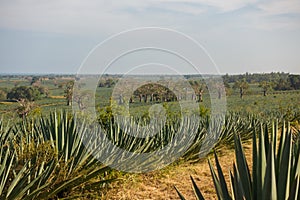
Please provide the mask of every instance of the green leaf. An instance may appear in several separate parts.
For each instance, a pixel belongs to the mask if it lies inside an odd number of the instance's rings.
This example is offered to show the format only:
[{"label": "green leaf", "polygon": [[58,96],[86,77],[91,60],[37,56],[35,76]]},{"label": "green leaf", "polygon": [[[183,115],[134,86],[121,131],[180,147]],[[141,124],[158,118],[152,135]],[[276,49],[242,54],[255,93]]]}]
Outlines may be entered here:
[{"label": "green leaf", "polygon": [[300,186],[299,182],[299,178],[298,175],[293,183],[292,187],[291,187],[289,196],[288,200],[292,200],[299,199],[300,195],[299,190]]},{"label": "green leaf", "polygon": [[290,174],[291,168],[291,162],[292,150],[291,146],[292,142],[291,134],[288,134],[284,143],[283,149],[282,152],[282,158],[280,163],[279,164],[279,169],[278,182],[278,186],[280,185],[280,187],[278,187],[277,195],[278,195],[278,199],[287,199],[284,197],[288,196],[289,192],[290,184],[290,178],[291,172]]},{"label": "green leaf", "polygon": [[230,195],[229,194],[226,182],[224,176],[223,172],[218,159],[216,153],[214,153],[216,165],[218,173],[219,180],[220,184],[222,190],[223,198],[227,199],[231,199]]},{"label": "green leaf", "polygon": [[262,125],[261,125],[259,133],[259,140],[257,166],[257,195],[258,197],[262,197],[263,195],[263,189],[265,178],[267,161],[266,156],[264,136],[263,128]]},{"label": "green leaf", "polygon": [[18,173],[16,177],[15,177],[7,190],[6,198],[8,198],[13,190],[14,190],[19,182],[27,178],[28,169],[27,167],[28,163],[26,163],[21,169]]},{"label": "green leaf", "polygon": [[185,200],[185,198],[184,197],[176,187],[175,185],[174,187],[178,195],[181,200]]},{"label": "green leaf", "polygon": [[52,197],[56,194],[65,189],[67,189],[74,186],[77,186],[97,176],[98,175],[107,171],[111,169],[108,167],[101,167],[88,174],[89,175],[82,174],[76,177],[64,182],[62,182],[57,185],[55,185],[53,189],[48,193],[44,193],[42,196],[42,198],[48,197]]},{"label": "green leaf", "polygon": [[277,198],[277,192],[276,181],[275,168],[274,153],[272,143],[270,143],[269,146],[269,150],[268,154],[267,163],[266,174],[263,189],[263,199],[269,199],[276,200]]},{"label": "green leaf", "polygon": [[195,193],[197,200],[204,200],[204,198],[200,190],[194,180],[192,176],[190,176],[193,186],[193,189]]},{"label": "green leaf", "polygon": [[252,161],[253,159],[252,168],[252,198],[254,199],[258,199],[258,181],[259,177],[258,170],[258,160],[257,147],[256,130],[255,128],[252,134]]},{"label": "green leaf", "polygon": [[233,165],[234,171],[233,176],[231,172],[230,175],[231,173],[231,181],[233,184],[232,186],[234,195],[234,199],[240,200],[241,199],[245,199],[244,191],[243,186],[240,180],[240,178],[235,165]]},{"label": "green leaf", "polygon": [[208,160],[208,161],[210,169],[214,184],[215,188],[218,198],[219,199],[224,199],[224,197],[222,189],[220,185],[220,182],[215,172],[211,163],[209,159]]},{"label": "green leaf", "polygon": [[249,168],[244,154],[244,150],[243,150],[240,137],[237,135],[235,135],[235,144],[236,162],[237,168],[243,187],[245,194],[245,198],[249,200],[252,199],[251,190],[252,192],[252,185],[251,181]]}]

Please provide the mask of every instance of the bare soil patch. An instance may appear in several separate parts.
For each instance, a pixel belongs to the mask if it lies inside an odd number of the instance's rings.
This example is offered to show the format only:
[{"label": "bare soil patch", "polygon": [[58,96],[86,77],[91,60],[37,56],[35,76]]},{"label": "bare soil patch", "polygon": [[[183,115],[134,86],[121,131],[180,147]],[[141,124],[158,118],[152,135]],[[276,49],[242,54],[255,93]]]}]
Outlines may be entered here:
[{"label": "bare soil patch", "polygon": [[[128,174],[123,177],[123,179],[112,184],[103,197],[103,199],[122,200],[155,199],[179,199],[179,198],[174,188],[175,185],[187,199],[196,199],[192,187],[190,176],[192,176],[206,199],[217,199],[207,159],[209,158],[214,166],[214,159],[213,155],[209,155],[208,158],[205,158],[196,163],[185,163],[169,166],[164,169],[150,173],[140,174]],[[218,154],[219,161],[222,167],[227,182],[229,185],[229,172],[232,168],[235,158],[234,150],[224,147]],[[252,145],[248,142],[244,146],[246,153],[247,160],[251,162]]]}]

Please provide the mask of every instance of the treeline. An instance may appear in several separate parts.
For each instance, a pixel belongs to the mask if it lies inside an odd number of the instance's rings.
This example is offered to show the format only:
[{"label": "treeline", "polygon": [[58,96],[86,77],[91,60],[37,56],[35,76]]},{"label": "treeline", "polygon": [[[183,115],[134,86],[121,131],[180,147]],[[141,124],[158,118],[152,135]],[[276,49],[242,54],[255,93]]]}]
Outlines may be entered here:
[{"label": "treeline", "polygon": [[5,79],[27,79],[35,77],[37,77],[41,79],[50,79],[67,78],[73,78],[76,76],[73,74],[37,74],[33,75],[27,74],[29,75],[23,74],[0,74],[0,78]]},{"label": "treeline", "polygon": [[271,84],[273,89],[276,90],[296,90],[300,89],[300,75],[292,74],[281,72],[274,72],[270,73],[252,73],[254,74],[248,73],[236,75],[229,75],[227,74],[223,76],[223,79],[225,83],[235,83],[241,80],[243,80],[250,84],[259,83],[259,84],[267,82]]}]

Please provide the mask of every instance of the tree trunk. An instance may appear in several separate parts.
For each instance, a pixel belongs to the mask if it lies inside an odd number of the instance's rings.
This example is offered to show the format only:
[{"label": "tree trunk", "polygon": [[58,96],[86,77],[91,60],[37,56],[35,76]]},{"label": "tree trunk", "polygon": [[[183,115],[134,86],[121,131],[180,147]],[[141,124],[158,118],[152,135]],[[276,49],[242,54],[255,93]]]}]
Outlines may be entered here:
[{"label": "tree trunk", "polygon": [[121,95],[119,95],[119,105],[122,105],[123,103],[123,96]]},{"label": "tree trunk", "polygon": [[240,98],[243,99],[243,90],[244,89],[240,88]]},{"label": "tree trunk", "polygon": [[218,92],[218,99],[221,99],[222,95],[221,89],[219,87]]}]

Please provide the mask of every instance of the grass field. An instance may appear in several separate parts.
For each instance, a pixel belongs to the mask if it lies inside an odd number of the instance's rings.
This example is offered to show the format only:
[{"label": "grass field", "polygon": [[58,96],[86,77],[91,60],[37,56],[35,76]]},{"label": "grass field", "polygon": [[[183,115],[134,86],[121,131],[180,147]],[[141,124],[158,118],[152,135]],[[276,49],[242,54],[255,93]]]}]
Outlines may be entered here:
[{"label": "grass field", "polygon": [[[265,97],[260,94],[250,94],[246,95],[242,100],[237,93],[226,97],[227,107],[228,112],[252,113],[264,116],[268,116],[276,115],[276,117],[287,114],[289,112],[294,112],[299,111],[300,99],[300,91],[288,91],[290,92],[271,93]],[[35,102],[40,109],[42,113],[46,114],[51,111],[58,110],[72,110],[71,106],[67,106],[65,98],[63,89],[49,87],[50,93],[49,98],[44,98]],[[109,98],[112,92],[112,88],[98,88],[96,95],[96,107],[103,108],[109,105]],[[142,103],[136,102],[130,105],[130,112],[138,116],[143,116],[154,103]],[[0,113],[7,114],[12,117],[16,117],[14,111],[19,104],[16,102],[10,102],[2,101],[0,104]],[[210,97],[208,94],[204,94],[203,101],[199,105],[204,108],[210,109]],[[174,103],[170,102],[168,103],[164,103],[167,104],[174,105]],[[175,110],[181,109],[173,106]]]}]

